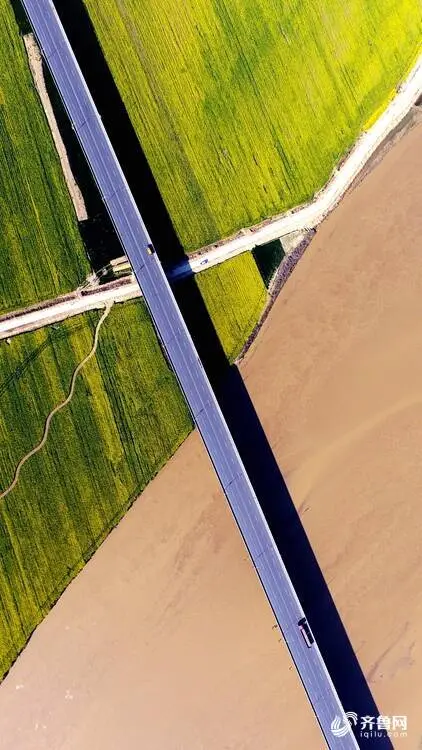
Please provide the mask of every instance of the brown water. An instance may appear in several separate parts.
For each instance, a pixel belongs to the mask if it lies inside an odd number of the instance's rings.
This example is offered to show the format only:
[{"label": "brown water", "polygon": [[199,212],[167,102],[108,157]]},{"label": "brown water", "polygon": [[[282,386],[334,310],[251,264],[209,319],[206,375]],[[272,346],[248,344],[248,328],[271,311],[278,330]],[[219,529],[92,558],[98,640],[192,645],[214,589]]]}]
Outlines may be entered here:
[{"label": "brown water", "polygon": [[[422,734],[422,664],[420,638],[422,627],[422,272],[422,126],[418,126],[401,140],[365,180],[326,221],[281,294],[241,369],[352,642],[383,714],[408,715],[408,738],[395,741],[398,748],[417,750]],[[67,591],[40,627],[0,688],[0,748],[19,750],[271,750],[324,747],[321,736],[284,646],[279,643],[271,614],[197,435],[193,434],[153,482]]]}]

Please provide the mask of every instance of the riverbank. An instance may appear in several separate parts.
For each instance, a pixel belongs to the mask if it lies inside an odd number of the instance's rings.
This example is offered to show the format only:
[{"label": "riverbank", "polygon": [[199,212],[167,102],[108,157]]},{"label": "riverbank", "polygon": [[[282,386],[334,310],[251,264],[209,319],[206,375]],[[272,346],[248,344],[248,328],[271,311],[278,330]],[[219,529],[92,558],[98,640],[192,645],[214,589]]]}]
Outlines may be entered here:
[{"label": "riverbank", "polygon": [[[380,711],[408,717],[408,739],[396,741],[396,747],[416,747],[422,734],[420,620],[422,600],[419,586],[422,476],[420,467],[422,358],[420,354],[422,281],[416,270],[420,260],[422,178],[418,161],[422,148],[422,129],[420,125],[402,139],[324,223],[292,277],[286,283],[241,370]],[[65,750],[136,748],[183,750],[219,750],[225,745],[241,750],[289,750],[293,747],[321,748],[320,733],[288,655],[272,627],[272,617],[200,441],[195,432],[151,484],[42,623],[0,689],[0,729],[5,745],[21,750],[55,747]]]}]

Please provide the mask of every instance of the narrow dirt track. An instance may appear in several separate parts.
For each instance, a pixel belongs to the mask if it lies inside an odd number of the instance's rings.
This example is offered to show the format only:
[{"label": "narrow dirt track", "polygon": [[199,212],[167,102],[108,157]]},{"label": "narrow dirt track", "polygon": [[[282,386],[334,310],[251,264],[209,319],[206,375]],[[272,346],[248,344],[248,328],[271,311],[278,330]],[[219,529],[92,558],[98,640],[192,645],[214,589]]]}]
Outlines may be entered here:
[{"label": "narrow dirt track", "polygon": [[[408,738],[393,741],[397,750],[419,750],[422,736],[422,597],[420,572],[422,564],[421,464],[422,422],[422,277],[421,273],[422,125],[407,134],[326,220],[276,302],[260,334],[240,368],[380,710],[387,715],[408,715]],[[48,615],[0,688],[0,746],[17,750],[216,750],[323,750],[322,738],[284,646],[279,644],[270,612],[198,435],[194,432],[150,485]]]},{"label": "narrow dirt track", "polygon": [[83,368],[95,354],[97,348],[100,329],[102,325],[109,313],[112,305],[108,304],[103,314],[96,325],[94,336],[93,344],[91,349],[87,356],[77,366],[72,376],[70,388],[68,395],[65,400],[56,406],[49,414],[46,419],[43,435],[41,441],[20,460],[16,468],[13,480],[9,486],[5,490],[0,493],[0,500],[4,498],[11,493],[16,486],[18,482],[21,470],[26,462],[43,448],[47,440],[52,419],[58,413],[69,404],[73,397],[77,377]]}]

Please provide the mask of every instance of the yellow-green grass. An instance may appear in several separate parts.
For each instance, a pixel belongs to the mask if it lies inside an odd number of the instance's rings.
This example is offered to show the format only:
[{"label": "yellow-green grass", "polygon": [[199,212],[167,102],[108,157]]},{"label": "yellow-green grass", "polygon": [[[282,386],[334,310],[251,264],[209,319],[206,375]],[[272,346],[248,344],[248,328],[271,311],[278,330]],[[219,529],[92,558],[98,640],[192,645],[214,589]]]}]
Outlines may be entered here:
[{"label": "yellow-green grass", "polygon": [[386,105],[394,89],[409,70],[419,50],[422,30],[422,9],[421,0],[306,0],[182,0],[84,0],[110,67],[184,247],[191,250],[309,199],[327,180],[336,162],[349,148],[374,112]]},{"label": "yellow-green grass", "polygon": [[[80,373],[72,402],[52,420],[46,446],[24,465],[17,486],[0,504],[0,678],[7,671],[33,630],[148,482],[173,453],[192,428],[191,418],[174,376],[163,354],[143,302],[114,307],[101,329],[97,354]],[[40,441],[47,415],[67,395],[73,371],[91,349],[95,326],[100,314],[92,312],[0,344],[0,493],[11,484],[18,461]],[[233,362],[256,324],[265,305],[266,290],[252,254],[245,254],[200,275],[197,279],[199,289],[228,359]]]},{"label": "yellow-green grass", "polygon": [[0,0],[0,279],[0,308],[1,312],[54,296],[75,288],[89,272],[89,266],[70,199],[64,180],[59,160],[41,104],[33,84],[25,49],[9,0]]},{"label": "yellow-green grass", "polygon": [[203,272],[196,277],[197,283],[206,307],[227,358],[231,362],[235,360],[258,321],[265,306],[267,293],[265,285],[256,263],[251,253],[246,253],[220,265]]},{"label": "yellow-green grass", "polygon": [[[73,401],[53,419],[46,446],[23,466],[18,485],[0,504],[0,677],[6,672],[34,629],[70,581],[82,567],[133,500],[175,450],[191,429],[191,419],[175,379],[163,355],[143,303],[133,303],[113,308],[101,331],[97,356],[87,364],[78,379]],[[49,328],[14,338],[9,346],[3,341],[0,346],[0,490],[10,485],[17,462],[40,440],[47,413],[67,395],[73,369],[91,349],[94,326],[100,313],[90,313]]]}]

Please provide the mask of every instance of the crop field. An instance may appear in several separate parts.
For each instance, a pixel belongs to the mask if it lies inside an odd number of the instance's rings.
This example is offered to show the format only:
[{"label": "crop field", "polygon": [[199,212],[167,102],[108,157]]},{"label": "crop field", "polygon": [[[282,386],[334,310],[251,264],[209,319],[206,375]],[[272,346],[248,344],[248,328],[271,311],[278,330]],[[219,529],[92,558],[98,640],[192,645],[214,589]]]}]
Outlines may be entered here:
[{"label": "crop field", "polygon": [[422,33],[422,8],[420,0],[350,0],[346,4],[335,0],[285,0],[184,0],[183,4],[165,0],[84,0],[107,60],[185,249],[192,250],[307,200],[326,182],[336,162],[345,153],[374,112],[386,104],[399,81],[406,75],[416,56]]},{"label": "crop field", "polygon": [[0,308],[1,312],[54,296],[74,288],[84,279],[89,271],[89,266],[61,169],[59,160],[42,107],[32,81],[25,50],[11,5],[10,0],[0,0],[0,14],[2,21],[0,29],[0,292]]},{"label": "crop field", "polygon": [[[133,303],[113,308],[101,331],[96,357],[88,363],[78,378],[73,401],[53,419],[46,446],[24,465],[18,484],[0,503],[0,676],[6,672],[33,630],[138,494],[176,449],[192,428],[190,417],[173,375],[164,358],[143,303]],[[19,459],[39,441],[48,412],[67,395],[73,369],[91,349],[94,327],[100,314],[91,313],[50,328],[13,338],[10,345],[1,342],[0,373],[0,491],[9,486]]]},{"label": "crop field", "polygon": [[[17,486],[0,503],[0,669],[0,678],[6,672],[36,626],[145,486],[173,453],[192,428],[191,418],[175,379],[164,357],[144,304],[137,302],[114,307],[100,332],[97,353],[79,374],[72,402],[53,418],[46,445],[23,466]],[[9,486],[19,460],[40,441],[48,413],[67,396],[73,371],[91,349],[94,329],[101,313],[92,312],[11,340],[0,344],[0,493]],[[236,357],[259,318],[266,301],[266,289],[252,255],[246,254],[198,276],[197,282],[205,304],[227,356],[231,361]]]},{"label": "crop field", "polygon": [[258,321],[265,306],[267,294],[265,285],[256,263],[251,253],[245,253],[222,264],[201,273],[195,277],[206,307],[219,338],[227,358],[231,362],[235,360]]}]

